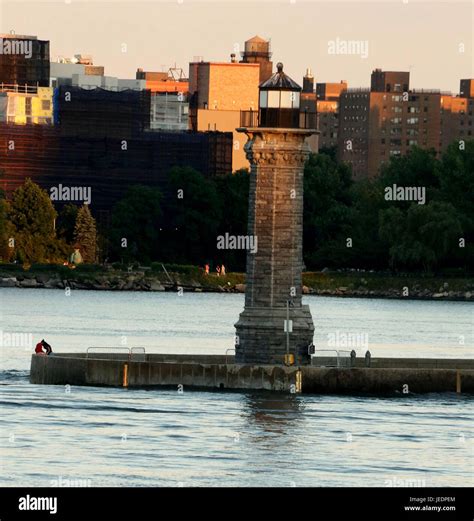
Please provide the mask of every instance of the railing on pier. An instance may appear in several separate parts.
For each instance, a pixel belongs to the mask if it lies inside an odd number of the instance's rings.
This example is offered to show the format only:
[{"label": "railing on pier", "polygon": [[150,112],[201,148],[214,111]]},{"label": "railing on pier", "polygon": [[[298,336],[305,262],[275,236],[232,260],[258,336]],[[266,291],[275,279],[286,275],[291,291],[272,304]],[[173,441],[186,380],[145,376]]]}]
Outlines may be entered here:
[{"label": "railing on pier", "polygon": [[[316,349],[311,356],[311,365],[315,366],[326,367],[335,367],[339,368],[346,367],[351,367],[351,351],[346,350],[328,349]],[[330,353],[336,353],[332,355],[326,355],[318,356],[318,353]],[[320,359],[318,364],[317,358]]]},{"label": "railing on pier", "polygon": [[235,356],[235,352],[236,352],[235,348],[228,348],[225,352],[225,363],[227,366],[228,362],[228,353],[233,351],[234,352],[234,356]]},{"label": "railing on pier", "polygon": [[[123,354],[126,359],[130,361],[146,361],[146,353],[144,347],[136,347],[112,346],[92,346],[87,348],[86,353],[86,358],[89,358],[89,354],[91,353],[91,350],[99,350],[98,354],[107,355],[111,355],[105,358],[116,358],[117,354],[119,357]],[[110,350],[106,353],[105,350]]]}]

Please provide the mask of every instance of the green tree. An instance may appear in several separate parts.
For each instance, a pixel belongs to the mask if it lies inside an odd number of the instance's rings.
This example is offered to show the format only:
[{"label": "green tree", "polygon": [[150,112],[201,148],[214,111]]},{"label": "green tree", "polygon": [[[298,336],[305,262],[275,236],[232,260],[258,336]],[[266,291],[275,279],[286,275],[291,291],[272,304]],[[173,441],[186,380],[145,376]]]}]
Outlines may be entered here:
[{"label": "green tree", "polygon": [[398,186],[421,186],[426,188],[428,192],[439,186],[439,182],[436,172],[436,168],[437,162],[434,150],[428,150],[413,146],[405,156],[393,157],[381,169],[380,180],[383,186],[390,186],[394,184]]},{"label": "green tree", "polygon": [[57,220],[57,224],[56,228],[59,236],[65,240],[66,242],[71,243],[74,241],[74,234],[75,226],[79,209],[78,206],[69,203],[65,205],[60,212]]},{"label": "green tree", "polygon": [[162,195],[159,189],[138,185],[129,188],[123,199],[115,205],[112,215],[112,224],[110,234],[110,246],[112,255],[128,262],[135,260],[148,263],[156,259],[161,246],[160,234],[163,229],[161,220],[162,213],[161,206]]},{"label": "green tree", "polygon": [[74,236],[75,245],[79,247],[84,263],[95,263],[97,259],[97,236],[96,223],[91,213],[87,204],[84,204],[78,211],[75,225]]},{"label": "green tree", "polygon": [[9,204],[5,197],[4,191],[0,189],[0,262],[8,262],[11,258],[13,254],[13,248],[10,243],[10,239],[13,237],[13,227],[10,222],[8,218],[9,208]]},{"label": "green tree", "polygon": [[308,268],[322,268],[326,266],[343,266],[350,260],[352,253],[351,248],[347,247],[346,239],[350,236],[350,223],[352,218],[351,197],[350,189],[352,185],[350,168],[345,164],[339,164],[327,154],[311,154],[305,166],[304,173],[304,227],[303,236],[305,262]]},{"label": "green tree", "polygon": [[[223,235],[226,233],[237,236],[247,234],[249,183],[250,176],[248,170],[242,169],[231,174],[217,178],[214,180],[222,208],[226,209],[222,213],[218,228],[218,235]],[[235,271],[244,271],[246,264],[246,250],[225,250],[219,252],[219,258],[218,262],[224,262],[228,269]]]},{"label": "green tree", "polygon": [[438,268],[447,262],[450,254],[457,245],[458,238],[462,232],[462,227],[454,207],[450,204],[437,201],[433,201],[425,205],[412,204],[406,213],[401,208],[392,207],[381,212],[380,227],[380,236],[389,244],[390,264],[393,268],[421,269],[428,271]]},{"label": "green tree", "polygon": [[55,229],[55,221],[57,214],[46,191],[27,178],[24,184],[15,190],[12,197],[8,214],[9,219],[13,226],[15,245],[14,255],[21,262],[34,263],[51,262],[59,262],[65,259],[67,253],[65,244],[57,240]]},{"label": "green tree", "polygon": [[379,216],[381,211],[388,206],[384,198],[383,187],[379,180],[364,179],[356,182],[352,187],[353,211],[350,231],[348,232],[353,239],[351,252],[352,258],[352,267],[368,269],[385,269],[388,264],[388,252],[387,245],[380,239],[379,232]]},{"label": "green tree", "polygon": [[174,167],[170,173],[170,188],[171,192],[170,199],[171,218],[170,226],[174,233],[171,246],[175,256],[175,262],[201,264],[222,253],[216,249],[219,224],[222,217],[222,209],[218,194],[214,183],[192,168],[188,167]]},{"label": "green tree", "polygon": [[[440,185],[440,200],[448,202],[454,206],[463,228],[463,236],[459,237],[458,246],[452,251],[451,261],[457,265],[472,269],[474,260],[474,140],[467,141],[461,146],[459,142],[452,143],[442,156],[438,164],[437,173]],[[464,246],[460,247],[463,240]]]}]

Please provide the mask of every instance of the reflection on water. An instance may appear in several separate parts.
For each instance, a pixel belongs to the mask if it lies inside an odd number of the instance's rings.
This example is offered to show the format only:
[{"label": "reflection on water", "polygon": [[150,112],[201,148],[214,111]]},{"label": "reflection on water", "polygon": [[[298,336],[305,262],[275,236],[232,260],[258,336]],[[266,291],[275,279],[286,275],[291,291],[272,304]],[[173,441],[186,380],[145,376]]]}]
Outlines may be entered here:
[{"label": "reflection on water", "polygon": [[300,397],[295,394],[266,394],[258,393],[245,395],[244,410],[244,415],[249,424],[258,428],[265,432],[284,434],[290,429],[298,428],[304,407]]}]

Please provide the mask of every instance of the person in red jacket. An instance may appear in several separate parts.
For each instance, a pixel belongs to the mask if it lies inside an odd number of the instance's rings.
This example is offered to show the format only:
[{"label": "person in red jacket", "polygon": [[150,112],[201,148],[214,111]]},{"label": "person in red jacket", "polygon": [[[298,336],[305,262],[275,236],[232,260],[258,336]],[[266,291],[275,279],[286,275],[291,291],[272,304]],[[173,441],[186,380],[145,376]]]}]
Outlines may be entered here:
[{"label": "person in red jacket", "polygon": [[52,353],[52,349],[50,345],[43,339],[42,341],[37,344],[35,349],[35,353],[41,355],[48,355]]}]

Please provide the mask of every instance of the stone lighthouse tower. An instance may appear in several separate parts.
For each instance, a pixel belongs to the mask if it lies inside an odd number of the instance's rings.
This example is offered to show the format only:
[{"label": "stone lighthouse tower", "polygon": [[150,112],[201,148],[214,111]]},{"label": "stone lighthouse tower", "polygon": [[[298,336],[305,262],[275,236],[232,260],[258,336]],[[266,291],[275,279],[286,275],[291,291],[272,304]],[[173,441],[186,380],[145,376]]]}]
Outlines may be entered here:
[{"label": "stone lighthouse tower", "polygon": [[303,176],[304,165],[310,149],[304,140],[316,132],[314,121],[306,121],[307,115],[300,112],[300,99],[301,87],[284,73],[282,64],[278,63],[276,73],[260,85],[258,120],[255,113],[243,113],[240,131],[246,133],[248,138],[245,148],[247,158],[251,165],[249,201],[248,232],[256,247],[247,250],[247,277],[245,307],[236,324],[236,363],[284,364],[294,360],[298,364],[309,363],[308,346],[312,343],[314,327],[309,307],[302,304],[302,288]]}]

